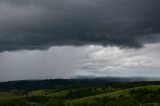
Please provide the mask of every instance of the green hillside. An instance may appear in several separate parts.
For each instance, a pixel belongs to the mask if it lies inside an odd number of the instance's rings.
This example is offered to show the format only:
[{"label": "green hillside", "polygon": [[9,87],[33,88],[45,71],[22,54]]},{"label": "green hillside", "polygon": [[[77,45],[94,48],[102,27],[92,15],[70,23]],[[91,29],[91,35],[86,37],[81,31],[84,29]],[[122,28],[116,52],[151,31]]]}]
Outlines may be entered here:
[{"label": "green hillside", "polygon": [[[130,103],[133,102],[133,105],[137,106],[136,105],[134,98],[135,100],[139,95],[139,99],[141,98],[142,103],[138,102],[137,102],[138,104],[137,105],[143,104],[144,103],[146,105],[151,105],[155,106],[153,105],[159,106],[160,100],[159,102],[160,98],[160,85],[151,85],[149,86],[137,87],[124,90],[117,91],[108,93],[100,94],[92,96],[82,98],[73,100],[71,101],[67,101],[67,103],[71,105],[72,106],[72,105],[79,106],[86,104],[90,104],[91,105],[92,103],[92,106],[96,104],[100,104],[98,103],[98,99],[100,101],[102,100],[104,103],[106,100],[106,103],[112,101],[112,98],[114,102],[118,102],[120,103],[121,101],[120,102],[121,98],[123,103],[126,101],[123,99],[127,99],[129,104]],[[101,101],[100,105],[102,103]],[[156,100],[157,98],[157,102]],[[116,105],[118,106],[118,104]],[[123,105],[125,105],[124,103]],[[117,101],[116,100],[117,98]],[[113,104],[114,106],[114,103]]]},{"label": "green hillside", "polygon": [[109,83],[91,84],[89,83],[85,85],[79,82],[75,84],[77,85],[72,84],[71,86],[60,86],[59,88],[37,89],[15,89],[3,91],[2,89],[0,92],[0,106],[160,106],[160,87],[159,82],[145,82],[145,85],[144,82],[128,82],[122,83],[124,82]]}]

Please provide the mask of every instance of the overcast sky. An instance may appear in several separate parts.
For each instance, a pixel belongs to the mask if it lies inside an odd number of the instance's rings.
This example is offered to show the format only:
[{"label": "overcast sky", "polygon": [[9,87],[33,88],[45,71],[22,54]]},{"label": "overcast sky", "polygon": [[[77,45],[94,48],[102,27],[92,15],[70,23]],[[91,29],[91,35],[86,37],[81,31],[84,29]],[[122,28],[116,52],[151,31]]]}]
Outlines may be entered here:
[{"label": "overcast sky", "polygon": [[158,0],[0,0],[0,81],[31,79],[63,78],[69,78],[81,75],[88,76],[92,75],[97,76],[149,76],[156,77],[160,75],[160,32],[160,1]]}]

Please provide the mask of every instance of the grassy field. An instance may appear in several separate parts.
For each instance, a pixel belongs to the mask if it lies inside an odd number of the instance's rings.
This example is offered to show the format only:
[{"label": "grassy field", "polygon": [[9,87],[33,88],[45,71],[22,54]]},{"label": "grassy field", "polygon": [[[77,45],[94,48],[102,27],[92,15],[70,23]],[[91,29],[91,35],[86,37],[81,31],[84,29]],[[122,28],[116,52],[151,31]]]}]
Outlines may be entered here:
[{"label": "grassy field", "polygon": [[118,83],[111,84],[107,84],[91,85],[85,86],[81,84],[74,86],[62,86],[58,88],[46,89],[38,89],[34,90],[32,89],[28,90],[24,89],[15,89],[3,91],[1,89],[0,94],[0,106],[160,106],[160,85],[158,84],[153,83],[153,85],[150,81],[149,83],[145,85],[141,84],[144,82],[138,84],[134,84],[137,82],[131,83],[124,83],[116,82]]},{"label": "grassy field", "polygon": [[[121,90],[113,92],[101,94],[93,95],[94,96],[85,97],[69,101],[66,102],[70,104],[71,104],[71,105],[79,103],[83,103],[81,104],[86,103],[94,103],[95,101],[95,99],[100,99],[106,97],[112,97],[110,98],[114,97],[112,98],[116,97],[115,98],[122,96],[120,95],[125,96],[129,96],[127,97],[131,96],[129,92],[132,90],[138,91],[141,90],[143,90],[141,91],[146,90],[155,92],[159,90],[160,90],[160,85],[151,85],[149,86],[145,86],[132,88],[124,90]],[[148,93],[144,94],[147,95],[147,94]],[[159,95],[160,97],[160,94]]]}]

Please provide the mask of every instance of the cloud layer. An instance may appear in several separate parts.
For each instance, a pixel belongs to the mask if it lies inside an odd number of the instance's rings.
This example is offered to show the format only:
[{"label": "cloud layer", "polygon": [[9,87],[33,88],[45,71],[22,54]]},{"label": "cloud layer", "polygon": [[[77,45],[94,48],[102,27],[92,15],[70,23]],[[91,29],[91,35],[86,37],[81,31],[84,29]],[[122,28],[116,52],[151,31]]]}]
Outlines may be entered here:
[{"label": "cloud layer", "polygon": [[160,44],[148,44],[144,46],[144,48],[136,50],[137,49],[120,49],[120,48],[115,46],[113,47],[92,46],[89,48],[93,50],[87,54],[89,55],[87,57],[82,59],[83,63],[82,61],[81,67],[78,68],[75,74],[76,75],[82,75],[87,76],[85,75],[104,76],[149,76],[159,77],[160,73],[160,65],[159,67],[160,59],[159,61],[160,54],[159,56],[160,50]]},{"label": "cloud layer", "polygon": [[140,49],[126,48],[121,48],[114,46],[110,47],[96,46],[84,46],[80,47],[66,46],[61,47],[55,46],[46,51],[42,51],[36,50],[30,51],[26,50],[24,51],[6,52],[0,53],[0,81],[16,80],[31,79],[40,79],[69,78],[77,76],[88,76],[92,75],[97,76],[141,76],[160,77],[160,64],[159,66],[160,61],[159,56],[160,58],[160,43],[156,44],[150,44],[144,45],[144,47]]},{"label": "cloud layer", "polygon": [[73,45],[75,46],[91,44],[100,45],[114,45],[126,47],[140,47],[147,43],[154,43],[160,41],[160,21],[159,23],[160,15],[160,6],[159,8],[160,0],[97,0],[48,0],[2,0],[0,2],[0,51],[5,51],[27,49],[46,49],[54,45]]}]

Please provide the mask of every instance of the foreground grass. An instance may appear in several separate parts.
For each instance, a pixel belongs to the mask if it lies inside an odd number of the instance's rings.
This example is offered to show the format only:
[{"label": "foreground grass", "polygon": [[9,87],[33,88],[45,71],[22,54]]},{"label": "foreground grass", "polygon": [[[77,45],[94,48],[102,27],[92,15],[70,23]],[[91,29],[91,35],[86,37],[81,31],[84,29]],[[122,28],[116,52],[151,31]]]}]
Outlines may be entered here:
[{"label": "foreground grass", "polygon": [[[52,89],[44,89],[28,91],[27,92],[22,90],[14,90],[10,91],[0,92],[0,106],[91,106],[87,104],[91,104],[93,106],[106,106],[106,100],[109,104],[107,106],[155,106],[159,106],[160,94],[160,85],[146,85],[148,86],[135,87],[123,90],[124,89],[110,88],[109,87],[110,91],[104,91],[103,93],[103,89],[97,87],[96,90],[93,88],[87,89],[89,88],[79,89],[75,88],[69,89],[65,89],[57,91],[58,90]],[[92,91],[93,94],[88,96],[82,97],[78,95],[77,96],[77,91],[79,95],[79,91],[82,94],[87,92],[85,91]],[[138,97],[140,97],[140,100],[138,100]],[[124,100],[123,102],[120,100]]]}]

